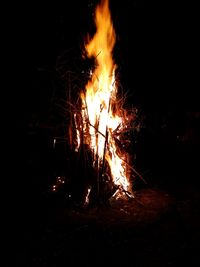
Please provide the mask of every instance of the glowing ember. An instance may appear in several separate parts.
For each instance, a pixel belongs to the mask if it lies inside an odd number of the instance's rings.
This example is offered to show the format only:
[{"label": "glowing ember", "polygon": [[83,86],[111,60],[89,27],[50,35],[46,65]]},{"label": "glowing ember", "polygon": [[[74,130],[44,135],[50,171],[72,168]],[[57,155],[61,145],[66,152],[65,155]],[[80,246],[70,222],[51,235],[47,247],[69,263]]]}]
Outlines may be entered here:
[{"label": "glowing ember", "polygon": [[84,206],[87,206],[89,203],[89,196],[91,191],[91,187],[90,186],[87,190],[87,193],[85,199]]},{"label": "glowing ember", "polygon": [[57,192],[61,187],[61,185],[65,183],[65,177],[63,176],[58,176],[56,179],[56,181],[54,185],[52,185],[52,190],[51,188],[52,192]]},{"label": "glowing ember", "polygon": [[[123,110],[119,100],[117,100],[117,91],[118,91],[115,80],[115,74],[116,66],[114,62],[113,63],[112,53],[115,43],[115,33],[111,19],[108,0],[102,0],[96,9],[95,16],[96,32],[92,39],[86,43],[85,47],[88,58],[95,58],[96,62],[96,67],[92,74],[91,72],[91,77],[87,84],[85,89],[80,95],[82,103],[81,111],[82,121],[82,125],[78,125],[78,120],[75,113],[74,117],[76,128],[76,134],[77,144],[75,149],[77,152],[81,144],[81,135],[83,144],[88,145],[92,153],[93,159],[93,166],[99,170],[102,170],[104,164],[108,164],[113,183],[119,187],[115,194],[119,196],[126,195],[133,196],[129,179],[130,173],[128,170],[128,155],[120,149],[118,143],[121,143],[120,134],[128,127],[129,119],[127,112]],[[87,198],[89,193],[88,191]]]}]

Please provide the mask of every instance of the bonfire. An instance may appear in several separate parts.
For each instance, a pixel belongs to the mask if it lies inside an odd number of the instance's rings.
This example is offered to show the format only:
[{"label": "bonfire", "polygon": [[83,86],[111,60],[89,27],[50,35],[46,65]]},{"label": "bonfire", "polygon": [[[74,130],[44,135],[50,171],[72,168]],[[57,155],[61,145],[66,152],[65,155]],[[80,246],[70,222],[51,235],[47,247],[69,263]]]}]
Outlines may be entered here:
[{"label": "bonfire", "polygon": [[125,108],[125,97],[118,87],[119,82],[116,77],[117,66],[113,58],[113,51],[116,39],[116,35],[112,21],[109,6],[109,0],[101,0],[95,10],[95,21],[96,31],[93,36],[87,36],[84,41],[84,57],[93,60],[94,64],[91,66],[86,84],[78,94],[78,98],[74,103],[70,95],[68,101],[70,121],[68,128],[68,141],[72,151],[80,161],[85,162],[80,164],[86,165],[85,172],[81,174],[86,177],[83,205],[86,206],[90,203],[104,203],[111,199],[119,199],[126,200],[134,198],[134,189],[133,182],[136,176],[142,177],[138,174],[134,168],[134,163],[130,154],[131,140],[131,136],[135,131],[132,130],[139,127],[137,123],[137,108]]}]

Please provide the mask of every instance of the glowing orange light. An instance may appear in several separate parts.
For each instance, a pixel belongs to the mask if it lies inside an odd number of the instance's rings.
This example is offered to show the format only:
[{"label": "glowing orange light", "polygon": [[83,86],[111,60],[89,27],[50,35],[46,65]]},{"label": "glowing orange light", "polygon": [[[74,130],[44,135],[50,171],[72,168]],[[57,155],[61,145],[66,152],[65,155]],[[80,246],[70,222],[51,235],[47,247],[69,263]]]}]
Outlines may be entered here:
[{"label": "glowing orange light", "polygon": [[[86,43],[85,48],[89,58],[94,57],[96,61],[96,67],[92,74],[90,79],[87,84],[84,92],[81,93],[82,107],[81,109],[83,121],[83,125],[84,143],[90,146],[93,156],[93,161],[100,169],[104,158],[109,165],[113,183],[119,187],[118,192],[131,192],[131,188],[127,170],[126,160],[127,155],[120,154],[115,142],[120,141],[116,135],[114,138],[114,134],[117,130],[119,132],[124,130],[126,118],[125,114],[120,110],[120,106],[117,105],[117,87],[115,81],[115,74],[116,66],[113,60],[112,53],[115,43],[116,37],[114,28],[112,23],[108,0],[102,0],[96,9],[95,16],[96,34]],[[80,134],[77,129],[77,150],[80,145]]]}]

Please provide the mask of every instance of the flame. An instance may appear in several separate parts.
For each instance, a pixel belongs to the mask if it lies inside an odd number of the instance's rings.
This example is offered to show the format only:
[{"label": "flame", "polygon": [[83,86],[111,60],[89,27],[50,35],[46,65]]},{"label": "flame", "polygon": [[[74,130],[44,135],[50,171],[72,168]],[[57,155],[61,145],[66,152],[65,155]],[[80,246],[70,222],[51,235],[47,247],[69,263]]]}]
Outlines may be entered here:
[{"label": "flame", "polygon": [[[84,140],[83,142],[89,146],[93,154],[93,163],[97,168],[101,168],[103,160],[105,159],[110,167],[110,171],[114,184],[118,186],[121,191],[131,191],[128,176],[126,169],[125,156],[120,154],[116,144],[117,138],[119,142],[119,136],[114,136],[114,132],[123,130],[125,117],[123,117],[120,109],[117,105],[117,87],[115,81],[115,75],[116,65],[113,60],[112,53],[115,44],[116,36],[115,31],[113,26],[109,9],[109,0],[102,0],[96,9],[95,16],[96,34],[85,44],[85,49],[89,58],[95,58],[96,63],[96,67],[91,76],[91,77],[86,86],[85,91],[81,93],[82,107],[81,111],[82,113]],[[78,142],[80,145],[80,135],[78,132],[77,135]]]}]

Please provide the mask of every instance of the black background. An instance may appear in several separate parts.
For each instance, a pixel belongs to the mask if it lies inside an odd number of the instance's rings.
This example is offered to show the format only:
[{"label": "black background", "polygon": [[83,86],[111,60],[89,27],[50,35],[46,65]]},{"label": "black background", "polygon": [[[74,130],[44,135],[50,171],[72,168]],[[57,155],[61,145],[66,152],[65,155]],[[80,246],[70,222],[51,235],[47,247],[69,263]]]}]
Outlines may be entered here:
[{"label": "black background", "polygon": [[[162,158],[165,162],[165,157],[169,159],[170,149],[175,149],[175,143],[178,147],[191,126],[195,133],[187,139],[187,144],[199,144],[197,127],[199,110],[197,69],[198,59],[198,36],[197,31],[198,17],[188,10],[174,9],[164,5],[159,9],[155,8],[157,4],[148,4],[142,1],[111,1],[110,5],[113,21],[117,36],[114,52],[114,58],[118,66],[119,78],[125,92],[128,92],[128,103],[138,107],[145,119],[145,130],[141,132],[141,146],[138,153],[145,149],[141,154],[150,162],[150,154],[153,153],[153,162]],[[58,92],[63,91],[63,85],[65,81],[62,76],[66,70],[75,68],[80,73],[85,68],[81,55],[84,37],[94,29],[93,20],[95,1],[76,1],[65,4],[58,4],[54,3],[47,5],[34,4],[29,6],[25,13],[24,26],[24,36],[22,48],[24,48],[26,58],[24,79],[25,83],[25,118],[29,124],[33,118],[41,124],[54,126],[55,122],[50,117],[58,113],[55,107],[56,99],[63,96]],[[57,69],[57,62],[63,56],[65,64],[60,74]],[[168,151],[162,150],[161,146],[168,146]]]}]

